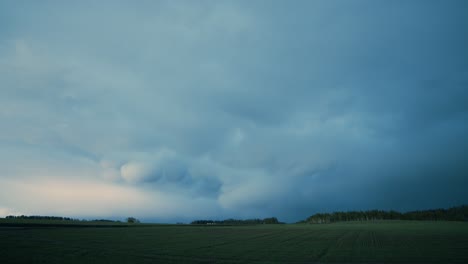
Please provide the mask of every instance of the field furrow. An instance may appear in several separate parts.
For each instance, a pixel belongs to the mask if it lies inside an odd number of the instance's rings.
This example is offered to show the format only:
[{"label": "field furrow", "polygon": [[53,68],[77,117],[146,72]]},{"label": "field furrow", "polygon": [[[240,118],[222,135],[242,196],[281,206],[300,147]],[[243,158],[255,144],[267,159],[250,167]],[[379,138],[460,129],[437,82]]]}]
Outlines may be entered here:
[{"label": "field furrow", "polygon": [[317,262],[360,263],[406,263],[410,262],[427,263],[468,263],[468,224],[449,222],[415,222],[395,221],[393,222],[358,223],[345,223],[318,225],[280,225],[208,227],[192,226],[161,226],[155,225],[120,228],[100,228],[92,227],[86,228],[64,227],[42,228],[0,228],[0,263],[182,263],[313,263]]}]

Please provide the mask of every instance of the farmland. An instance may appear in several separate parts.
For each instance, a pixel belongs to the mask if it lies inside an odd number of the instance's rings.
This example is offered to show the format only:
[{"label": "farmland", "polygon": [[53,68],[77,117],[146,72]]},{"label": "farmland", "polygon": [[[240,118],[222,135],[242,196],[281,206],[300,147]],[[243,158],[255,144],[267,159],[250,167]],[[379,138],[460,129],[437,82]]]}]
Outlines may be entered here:
[{"label": "farmland", "polygon": [[149,225],[145,224],[114,226],[81,226],[77,225],[30,226],[23,224],[16,227],[0,224],[0,263],[194,263],[320,263],[327,262],[350,263],[406,263],[410,262],[427,263],[468,263],[468,224],[461,222],[382,221],[364,223],[358,222],[315,225],[305,224],[234,226],[181,225]]}]

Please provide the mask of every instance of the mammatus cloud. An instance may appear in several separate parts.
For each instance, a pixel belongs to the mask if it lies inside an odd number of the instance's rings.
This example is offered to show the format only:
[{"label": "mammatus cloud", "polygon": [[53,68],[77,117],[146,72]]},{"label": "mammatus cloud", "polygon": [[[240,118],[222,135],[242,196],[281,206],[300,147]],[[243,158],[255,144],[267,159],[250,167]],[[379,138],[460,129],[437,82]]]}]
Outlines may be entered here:
[{"label": "mammatus cloud", "polygon": [[466,204],[468,197],[463,187],[467,185],[466,168],[468,97],[468,38],[465,0],[441,4],[436,1],[394,1],[390,3],[364,1],[342,4],[320,1],[252,3],[204,2],[162,2],[152,3],[16,3],[1,3],[0,9],[0,214],[53,214],[77,217],[136,217],[153,221],[177,221],[197,218],[262,217],[276,216],[285,221],[296,221],[318,211],[381,209],[408,210]]}]

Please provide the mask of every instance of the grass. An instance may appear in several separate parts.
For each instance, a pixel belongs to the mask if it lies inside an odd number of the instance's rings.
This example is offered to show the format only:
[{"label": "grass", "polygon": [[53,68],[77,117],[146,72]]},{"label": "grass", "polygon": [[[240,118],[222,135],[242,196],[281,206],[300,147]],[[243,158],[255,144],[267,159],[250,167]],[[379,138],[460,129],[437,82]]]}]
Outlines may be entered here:
[{"label": "grass", "polygon": [[74,226],[30,227],[23,225],[19,227],[2,227],[0,222],[0,263],[320,263],[324,262],[357,263],[468,263],[468,223],[454,222],[387,221],[372,223],[339,223],[323,225],[269,225],[247,226],[196,226],[174,225],[140,225],[104,228],[93,226],[82,228]]}]

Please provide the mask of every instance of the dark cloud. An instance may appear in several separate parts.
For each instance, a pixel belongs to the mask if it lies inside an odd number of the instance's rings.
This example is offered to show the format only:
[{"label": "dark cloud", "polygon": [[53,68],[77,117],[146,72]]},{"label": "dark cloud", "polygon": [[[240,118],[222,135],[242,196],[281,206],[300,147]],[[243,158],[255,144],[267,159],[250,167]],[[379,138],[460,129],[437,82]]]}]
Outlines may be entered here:
[{"label": "dark cloud", "polygon": [[[187,219],[198,217],[265,217],[274,215],[287,221],[298,220],[318,211],[357,210],[374,208],[404,210],[457,205],[468,201],[463,188],[467,183],[466,137],[468,130],[468,25],[466,1],[394,1],[390,2],[360,1],[339,4],[328,1],[270,1],[253,3],[169,2],[73,4],[63,3],[0,4],[0,129],[1,186],[10,186],[19,195],[32,189],[39,202],[34,206],[24,200],[1,197],[0,212],[27,212],[46,210],[49,199],[80,200],[65,194],[77,181],[93,190],[88,197],[96,197],[99,189],[110,196],[124,193],[114,204],[111,198],[88,208],[73,207],[75,215],[98,215],[101,209],[111,216],[131,214],[152,220]],[[64,191],[47,195],[43,190],[55,180]],[[56,213],[68,213],[58,205]]]}]

